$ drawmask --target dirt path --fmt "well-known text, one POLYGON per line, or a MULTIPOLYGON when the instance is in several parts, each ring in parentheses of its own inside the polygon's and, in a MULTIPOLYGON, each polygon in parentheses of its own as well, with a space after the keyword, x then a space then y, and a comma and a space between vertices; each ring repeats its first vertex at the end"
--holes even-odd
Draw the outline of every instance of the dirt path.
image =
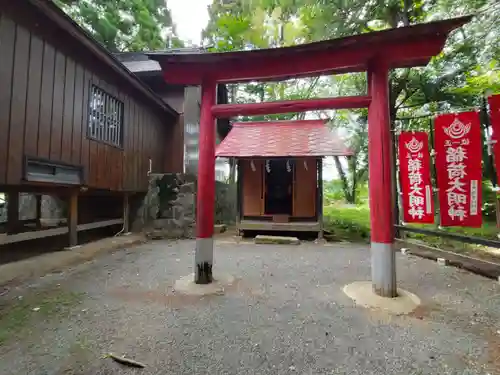
POLYGON ((393 317, 355 307, 342 292, 342 286, 356 280, 368 280, 370 276, 368 249, 349 245, 325 246, 306 244, 298 246, 260 246, 244 243, 238 245, 225 241, 217 244, 215 269, 238 276, 240 280, 222 296, 189 299, 170 292, 174 281, 192 271, 194 241, 171 242, 159 241, 105 255, 58 274, 48 275, 31 284, 13 288, 0 297, 0 374, 80 374, 85 375, 108 374, 447 374, 500 374, 500 286, 492 281, 452 268, 440 268, 431 261, 398 255, 400 286, 415 293, 425 302, 411 317, 393 317), (145 369, 130 369, 115 363, 104 355, 110 352, 127 356, 147 364, 145 369))

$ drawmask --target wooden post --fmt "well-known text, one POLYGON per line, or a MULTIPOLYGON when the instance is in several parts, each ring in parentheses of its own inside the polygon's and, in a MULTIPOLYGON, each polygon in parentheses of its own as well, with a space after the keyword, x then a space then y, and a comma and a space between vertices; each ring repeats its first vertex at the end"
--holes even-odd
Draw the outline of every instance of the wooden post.
POLYGON ((14 234, 18 233, 20 225, 19 216, 19 191, 8 191, 6 195, 7 209, 7 234, 14 234))
POLYGON ((237 172, 235 177, 236 179, 236 224, 237 236, 241 235, 240 228, 239 230, 242 216, 242 170, 240 160, 236 158, 235 163, 235 168, 237 172))
POLYGON ((214 215, 215 201, 215 118, 212 112, 212 108, 216 103, 216 93, 217 85, 215 81, 207 80, 203 82, 201 89, 202 95, 201 100, 200 123, 198 174, 196 224, 197 237, 195 253, 195 283, 200 284, 208 284, 212 282, 213 248, 214 215))
POLYGON ((130 230, 130 208, 129 195, 128 193, 124 193, 123 202, 123 233, 128 233, 130 230))
POLYGON ((389 106, 389 93, 388 70, 386 66, 376 64, 371 66, 369 71, 371 96, 373 98, 368 110, 368 135, 370 142, 368 151, 369 157, 369 186, 370 206, 372 269, 372 280, 374 292, 383 297, 397 297, 395 257, 393 246, 394 234, 392 187, 392 151, 389 106))
POLYGON ((36 225, 37 229, 41 229, 42 225, 41 226, 42 207, 42 196, 41 194, 37 194, 35 195, 36 201, 36 225))
POLYGON ((78 245, 78 235, 77 231, 78 219, 78 198, 79 194, 78 190, 72 190, 69 197, 68 204, 67 223, 68 227, 69 239, 69 248, 74 247, 78 245))
POLYGON ((323 241, 323 173, 322 169, 323 167, 322 158, 317 159, 317 179, 318 177, 317 186, 317 215, 320 227, 320 230, 318 234, 318 241, 323 241))

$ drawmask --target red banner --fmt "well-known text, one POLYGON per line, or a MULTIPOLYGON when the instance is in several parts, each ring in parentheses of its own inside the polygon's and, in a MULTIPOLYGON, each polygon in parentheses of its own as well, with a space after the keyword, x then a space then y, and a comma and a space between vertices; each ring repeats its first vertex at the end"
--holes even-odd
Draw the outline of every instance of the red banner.
POLYGON ((493 141, 493 151, 495 167, 496 172, 497 176, 497 184, 500 184, 500 95, 493 95, 488 98, 489 105, 490 109, 490 121, 492 130, 492 134, 491 141, 493 141))
POLYGON ((482 144, 479 112, 464 112, 457 114, 448 114, 437 116, 435 120, 435 142, 437 177, 439 192, 440 213, 442 226, 480 227, 482 223, 481 202, 482 166, 482 144))
POLYGON ((400 181, 403 198, 404 222, 411 223, 434 223, 434 205, 432 193, 432 188, 430 172, 430 157, 428 141, 428 135, 424 132, 402 132, 399 137, 399 153, 400 181))

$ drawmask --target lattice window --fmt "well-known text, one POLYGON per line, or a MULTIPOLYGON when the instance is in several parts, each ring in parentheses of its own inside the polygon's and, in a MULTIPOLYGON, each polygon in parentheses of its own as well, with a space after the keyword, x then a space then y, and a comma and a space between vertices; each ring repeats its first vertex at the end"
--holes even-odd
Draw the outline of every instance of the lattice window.
POLYGON ((87 137, 121 148, 123 144, 123 122, 124 104, 122 102, 98 87, 92 84, 90 94, 89 107, 88 130, 87 137))

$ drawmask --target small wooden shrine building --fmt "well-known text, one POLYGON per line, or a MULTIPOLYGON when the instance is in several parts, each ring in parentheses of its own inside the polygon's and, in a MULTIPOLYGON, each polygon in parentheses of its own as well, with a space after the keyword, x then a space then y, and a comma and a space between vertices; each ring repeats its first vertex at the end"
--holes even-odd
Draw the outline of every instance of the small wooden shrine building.
POLYGON ((290 231, 317 232, 319 237, 322 237, 322 157, 327 156, 347 156, 352 154, 341 140, 330 131, 323 120, 304 120, 302 121, 248 122, 234 123, 231 131, 218 147, 216 153, 217 157, 232 157, 237 159, 237 179, 238 183, 237 204, 237 230, 240 232, 252 230, 259 231, 290 231))
MULTIPOLYGON (((393 191, 392 168, 391 126, 389 108, 389 73, 392 69, 425 66, 432 57, 441 53, 449 33, 470 21, 471 16, 386 30, 290 47, 213 53, 184 54, 180 53, 148 53, 149 57, 160 63, 166 81, 171 84, 201 85, 200 121, 199 170, 197 189, 197 239, 195 255, 195 282, 201 284, 212 283, 213 250, 214 246, 213 233, 215 198, 215 136, 214 125, 217 118, 271 114, 304 112, 322 109, 339 109, 368 108, 368 134, 369 140, 368 155, 370 187, 370 210, 373 290, 382 297, 397 297, 394 237, 393 201, 396 197, 393 191), (368 84, 366 94, 350 97, 322 98, 255 103, 236 103, 221 105, 216 104, 216 88, 218 84, 273 81, 336 74, 344 74, 350 72, 366 72, 368 84)), ((256 152, 243 158, 243 154, 238 155, 238 159, 253 159, 262 158, 262 152, 256 152)), ((259 144, 260 140, 254 143, 260 149, 269 142, 259 144)), ((224 156, 222 146, 219 155, 224 156)))

